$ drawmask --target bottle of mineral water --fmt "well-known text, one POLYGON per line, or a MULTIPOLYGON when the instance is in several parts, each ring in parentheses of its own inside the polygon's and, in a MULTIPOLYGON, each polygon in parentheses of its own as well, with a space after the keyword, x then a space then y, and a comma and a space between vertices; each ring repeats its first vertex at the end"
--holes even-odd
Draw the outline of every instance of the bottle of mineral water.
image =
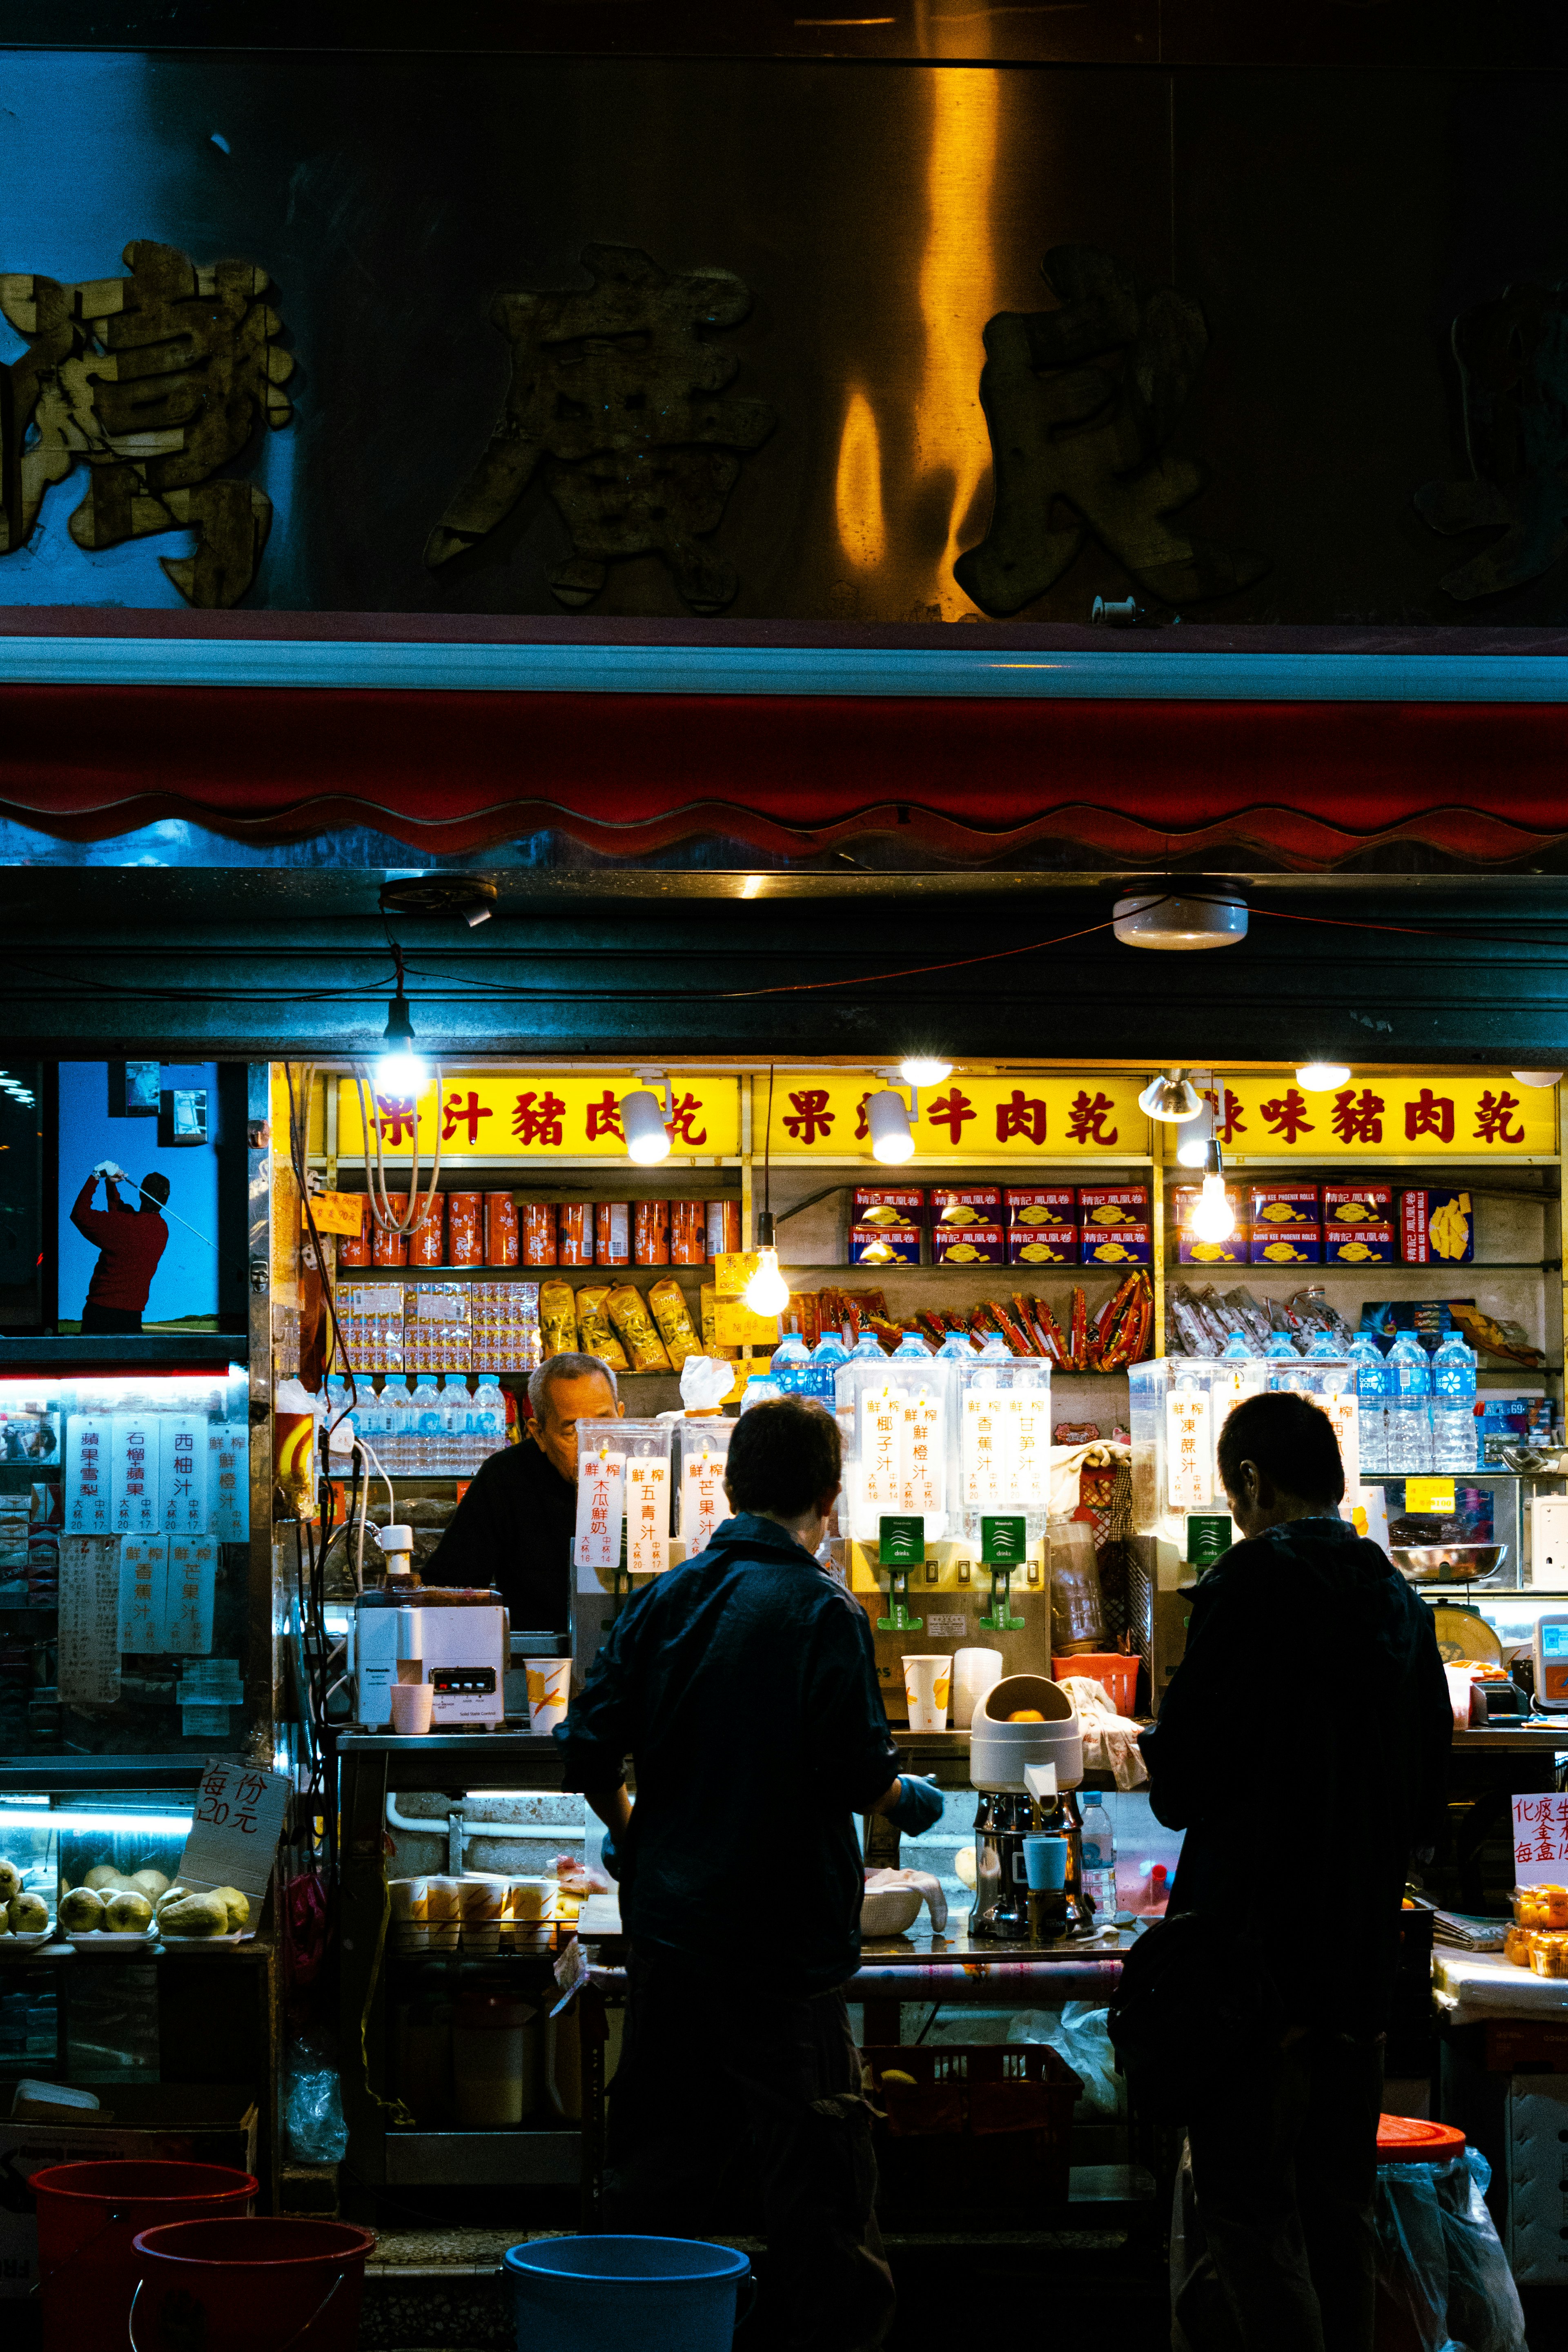
POLYGON ((384 1444, 378 1449, 383 1466, 390 1475, 405 1474, 413 1467, 413 1402, 405 1375, 392 1375, 386 1380, 383 1392, 384 1444))
POLYGON ((788 1332, 773 1351, 769 1374, 782 1395, 804 1395, 811 1393, 809 1364, 810 1359, 796 1324, 792 1322, 788 1332))
POLYGON ((1475 1412, 1478 1357, 1456 1329, 1444 1339, 1432 1362, 1433 1467, 1436 1472, 1473 1471, 1478 1465, 1478 1431, 1475 1412))
POLYGON ((1108 1927, 1114 1919, 1118 1907, 1116 1891, 1116 1850, 1113 1822, 1099 1791, 1089 1791, 1081 1819, 1080 1839, 1084 1890, 1094 1905, 1094 1920, 1097 1927, 1108 1927))
POLYGON ((506 1442, 506 1394, 497 1381, 482 1378, 474 1396, 476 1447, 475 1458, 469 1466, 477 1470, 490 1454, 500 1450, 506 1442))
POLYGON ((1390 1436, 1390 1468, 1396 1475, 1427 1475, 1432 1469, 1431 1360, 1413 1332, 1400 1332, 1387 1359, 1394 1382, 1388 1401, 1390 1436))
POLYGON ((809 1384, 805 1391, 822 1402, 830 1412, 835 1409, 837 1374, 838 1367, 848 1360, 849 1353, 839 1332, 829 1328, 823 1334, 809 1358, 809 1384))
POLYGON ((1390 1365, 1369 1333, 1358 1332, 1349 1350, 1349 1360, 1356 1378, 1362 1477, 1363 1482, 1391 1472, 1388 1407, 1395 1379, 1390 1365))

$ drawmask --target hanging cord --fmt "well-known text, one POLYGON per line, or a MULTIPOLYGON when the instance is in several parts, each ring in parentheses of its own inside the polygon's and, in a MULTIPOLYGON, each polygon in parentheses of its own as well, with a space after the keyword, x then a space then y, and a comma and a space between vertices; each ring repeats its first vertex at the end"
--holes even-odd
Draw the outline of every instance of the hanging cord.
POLYGON ((764 1131, 764 1214, 771 1214, 771 1129, 773 1095, 774 1066, 770 1064, 769 1072, 768 1100, 764 1131))
POLYGON ((412 1147, 407 1212, 400 1221, 392 1210, 384 1164, 381 1122, 371 1108, 374 1104, 374 1081, 364 1065, 356 1062, 353 1066, 365 1145, 366 1186, 374 1220, 383 1232, 399 1237, 406 1236, 428 1212, 437 1192, 441 1162, 441 1096, 443 1082, 438 1064, 434 1066, 436 1109, 434 1153, 427 1191, 422 1200, 419 1192, 419 1143, 417 1107, 411 1110, 412 1147), (374 1138, 374 1173, 369 1144, 371 1136, 374 1138))

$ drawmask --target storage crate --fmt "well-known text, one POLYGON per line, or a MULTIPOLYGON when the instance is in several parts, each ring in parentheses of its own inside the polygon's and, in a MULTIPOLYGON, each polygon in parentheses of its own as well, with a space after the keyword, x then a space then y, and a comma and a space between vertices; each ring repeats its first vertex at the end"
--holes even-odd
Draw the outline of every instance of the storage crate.
POLYGON ((951 2044, 868 2049, 864 2054, 872 2075, 874 2103, 884 2111, 881 2165, 890 2196, 938 2188, 945 2194, 991 2200, 1001 2187, 1029 2199, 1066 2201, 1068 2191, 1072 2118, 1082 2086, 1079 2076, 1047 2044, 951 2044), (888 2073, 909 2074, 912 2083, 888 2082, 888 2073))

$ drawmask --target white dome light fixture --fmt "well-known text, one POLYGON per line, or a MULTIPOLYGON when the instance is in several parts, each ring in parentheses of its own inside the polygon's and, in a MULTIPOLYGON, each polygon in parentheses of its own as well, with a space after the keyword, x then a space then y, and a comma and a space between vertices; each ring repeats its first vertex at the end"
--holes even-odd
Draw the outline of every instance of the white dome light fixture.
POLYGON ((867 1097, 866 1111, 873 1158, 885 1165, 905 1162, 914 1155, 915 1146, 910 1110, 901 1095, 892 1088, 886 1088, 867 1097))
MULTIPOLYGON (((621 1097, 619 1107, 628 1158, 636 1164, 655 1165, 669 1157, 670 1142, 667 1121, 671 1110, 668 1078, 662 1078, 665 1099, 644 1087, 621 1097)), ((661 1074, 637 1071, 639 1078, 659 1078, 661 1074)))
POLYGON ((1179 1069, 1167 1074, 1160 1074, 1149 1083, 1138 1097, 1139 1108, 1152 1118, 1169 1123, 1180 1124, 1197 1118, 1204 1108, 1203 1098, 1184 1071, 1179 1069))
POLYGON ((1512 1071, 1510 1075, 1517 1083, 1529 1087, 1548 1088, 1556 1084, 1563 1077, 1563 1072, 1560 1070, 1538 1070, 1524 1069, 1512 1071))
POLYGON ((1224 891, 1196 896, 1151 891, 1119 898, 1113 908, 1113 929, 1117 941, 1132 947, 1170 951, 1188 951, 1222 948, 1237 943, 1247 936, 1248 915, 1245 900, 1224 891))
POLYGON ((952 1075, 952 1064, 938 1056, 910 1055, 899 1064, 899 1076, 912 1087, 918 1088, 940 1084, 952 1075))
POLYGON ((1352 1075, 1350 1066, 1333 1062, 1313 1060, 1298 1066, 1295 1071, 1296 1083, 1306 1092, 1330 1092, 1348 1085, 1352 1075))
POLYGON ((1208 1150, 1215 1139, 1215 1113, 1214 1101, 1206 1094, 1202 1097, 1200 1111, 1196 1118, 1184 1125, 1177 1144, 1175 1156, 1179 1164, 1191 1169, 1203 1169, 1206 1163, 1208 1150))

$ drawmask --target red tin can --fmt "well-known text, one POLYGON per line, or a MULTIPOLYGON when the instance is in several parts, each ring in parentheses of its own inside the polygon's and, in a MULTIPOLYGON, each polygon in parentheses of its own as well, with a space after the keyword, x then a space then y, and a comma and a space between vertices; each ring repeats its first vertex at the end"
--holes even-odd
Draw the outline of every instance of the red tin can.
POLYGON ((454 1192, 448 1196, 448 1264, 454 1266, 474 1267, 483 1263, 483 1195, 478 1192, 454 1192))
POLYGON ((338 1262, 340 1265, 363 1267, 372 1265, 372 1225, 369 1208, 369 1197, 365 1195, 361 1198, 361 1223, 358 1234, 345 1234, 338 1236, 338 1262))
POLYGON ((679 1201, 672 1203, 669 1248, 670 1262, 675 1265, 690 1265, 705 1264, 707 1255, 705 1204, 700 1201, 679 1201))
MULTIPOLYGON (((378 1267, 403 1267, 408 1264, 408 1243, 405 1234, 386 1233, 377 1223, 374 1229, 373 1244, 373 1265, 378 1267)), ((408 1194, 388 1194, 387 1206, 394 1219, 400 1221, 407 1215, 408 1194)))
POLYGON ((667 1201, 641 1201, 635 1205, 635 1262, 640 1265, 662 1265, 669 1263, 670 1203, 667 1201))
POLYGON ((556 1207, 552 1203, 523 1203, 521 1212, 522 1263, 528 1266, 552 1267, 558 1264, 556 1207))
POLYGON ((597 1203, 595 1223, 595 1264, 600 1266, 625 1266, 631 1263, 631 1225, 630 1204, 626 1201, 597 1203))
POLYGON ((566 1266, 591 1266, 594 1262, 595 1214, 593 1202, 561 1203, 557 1211, 558 1264, 566 1266))
POLYGON ((426 1207, 408 1235, 408 1265, 424 1267, 439 1267, 446 1264, 446 1249, 447 1195, 437 1192, 426 1207))
POLYGON ((741 1246, 741 1209, 737 1200, 710 1200, 705 1203, 707 1255, 710 1260, 715 1260, 721 1255, 738 1252, 741 1246))
POLYGON ((519 1259, 519 1224, 516 1205, 510 1192, 491 1192, 485 1195, 486 1247, 485 1261, 489 1265, 515 1266, 519 1259))

